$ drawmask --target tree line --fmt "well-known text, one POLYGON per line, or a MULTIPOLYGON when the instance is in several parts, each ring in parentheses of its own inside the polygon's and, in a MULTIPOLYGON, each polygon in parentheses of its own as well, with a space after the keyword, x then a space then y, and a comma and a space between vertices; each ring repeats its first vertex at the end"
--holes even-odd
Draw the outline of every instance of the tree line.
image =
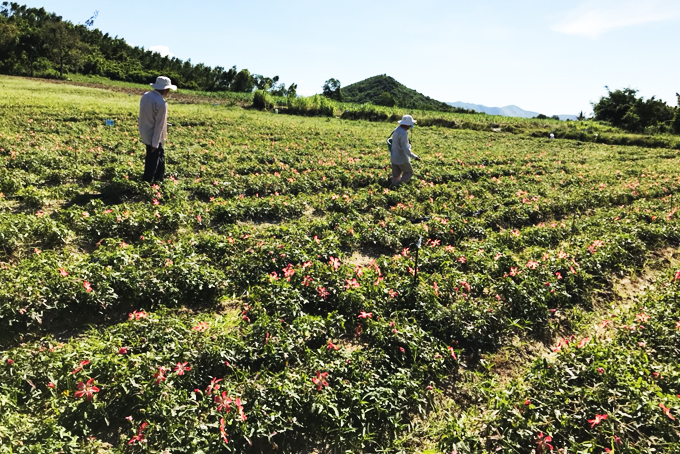
POLYGON ((53 13, 48 12, 43 8, 31 8, 16 3, 4 2, 0 5, 0 73, 13 75, 54 78, 64 78, 67 73, 104 76, 114 80, 142 83, 153 82, 159 74, 168 75, 180 88, 207 91, 251 92, 255 89, 264 90, 280 96, 295 95, 297 87, 294 83, 287 87, 280 81, 278 76, 270 77, 250 73, 247 69, 238 70, 236 66, 227 69, 221 66, 211 67, 201 63, 193 64, 190 59, 186 61, 127 44, 124 39, 110 36, 93 27, 97 12, 83 24, 74 24, 53 13))
MULTIPOLYGON (((605 87, 608 92, 607 96, 601 97, 599 101, 592 104, 595 120, 606 122, 629 132, 653 134, 662 133, 671 133, 680 134, 680 108, 668 106, 665 102, 653 96, 646 100, 642 97, 638 97, 636 89, 628 88, 611 91, 609 87, 605 87)), ((678 98, 678 106, 680 106, 680 95, 676 94, 678 98)))

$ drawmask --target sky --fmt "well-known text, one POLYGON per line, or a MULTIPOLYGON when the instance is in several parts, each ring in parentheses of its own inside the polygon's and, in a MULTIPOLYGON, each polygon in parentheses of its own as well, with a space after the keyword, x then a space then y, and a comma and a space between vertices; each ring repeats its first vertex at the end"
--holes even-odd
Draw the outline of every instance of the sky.
POLYGON ((634 88, 645 100, 654 96, 673 106, 677 105, 676 92, 680 92, 680 60, 675 52, 680 39, 680 0, 574 0, 561 2, 541 0, 421 0, 415 3, 401 0, 347 0, 340 2, 313 0, 212 0, 208 1, 144 0, 13 0, 32 7, 42 7, 80 25, 98 11, 93 28, 125 39, 129 44, 210 66, 246 68, 252 73, 271 77, 278 75, 284 84, 298 83, 298 94, 309 95, 321 92, 325 80, 336 78, 345 86, 379 74, 387 74, 408 87, 443 102, 460 101, 494 107, 516 105, 525 110, 551 115, 591 113, 593 104, 610 90, 634 88))

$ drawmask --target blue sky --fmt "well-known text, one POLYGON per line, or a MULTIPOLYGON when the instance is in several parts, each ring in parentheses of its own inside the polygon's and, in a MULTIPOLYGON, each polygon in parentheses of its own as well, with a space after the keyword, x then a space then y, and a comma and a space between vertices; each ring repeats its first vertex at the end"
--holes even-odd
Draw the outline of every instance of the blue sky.
POLYGON ((605 84, 612 89, 633 87, 645 98, 655 96, 673 106, 677 104, 676 92, 680 92, 680 58, 676 55, 680 38, 680 0, 573 0, 567 3, 542 0, 467 0, 422 0, 418 2, 373 0, 330 2, 309 0, 187 1, 108 0, 26 0, 20 3, 49 10, 75 23, 84 23, 96 9, 100 12, 94 27, 125 39, 128 43, 211 66, 247 68, 253 73, 269 76, 279 75, 284 84, 297 83, 299 94, 309 95, 320 92, 325 80, 334 77, 344 86, 383 73, 393 77, 404 85, 443 102, 462 101, 496 107, 512 105, 549 115, 592 112, 591 103, 606 95, 605 84))

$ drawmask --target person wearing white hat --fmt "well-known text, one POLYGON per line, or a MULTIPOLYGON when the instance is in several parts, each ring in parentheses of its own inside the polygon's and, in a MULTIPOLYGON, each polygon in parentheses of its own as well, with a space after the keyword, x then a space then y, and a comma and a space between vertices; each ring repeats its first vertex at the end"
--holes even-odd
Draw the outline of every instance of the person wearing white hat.
POLYGON ((416 122, 411 115, 404 115, 398 123, 399 124, 392 134, 393 138, 390 149, 392 173, 392 184, 395 186, 409 182, 414 173, 409 159, 421 160, 418 156, 411 151, 411 145, 408 138, 408 130, 412 128, 416 122))
POLYGON ((155 83, 149 85, 155 90, 144 93, 140 101, 139 130, 142 142, 146 145, 145 168, 142 180, 149 182, 163 180, 165 173, 164 144, 167 137, 167 129, 168 107, 165 98, 171 90, 177 90, 176 86, 171 84, 170 78, 159 75, 155 83))

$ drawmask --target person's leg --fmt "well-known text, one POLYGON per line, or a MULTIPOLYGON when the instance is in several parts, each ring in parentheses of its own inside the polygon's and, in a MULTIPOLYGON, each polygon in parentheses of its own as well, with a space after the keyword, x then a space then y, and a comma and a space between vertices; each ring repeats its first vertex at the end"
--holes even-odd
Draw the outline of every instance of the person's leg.
POLYGON ((163 180, 165 175, 165 164, 164 149, 162 145, 160 145, 158 150, 159 152, 158 163, 155 174, 154 179, 159 182, 163 180))
POLYGON ((143 177, 142 176, 143 181, 150 183, 152 182, 156 173, 158 167, 159 155, 160 154, 159 149, 153 150, 150 145, 146 145, 146 149, 145 166, 143 177))
POLYGON ((392 184, 397 186, 400 182, 400 180, 402 173, 400 166, 393 164, 391 165, 392 169, 392 184))
POLYGON ((400 166, 399 166, 402 173, 402 177, 400 182, 401 184, 406 183, 408 183, 411 179, 413 175, 413 169, 410 163, 408 162, 404 164, 400 166))

